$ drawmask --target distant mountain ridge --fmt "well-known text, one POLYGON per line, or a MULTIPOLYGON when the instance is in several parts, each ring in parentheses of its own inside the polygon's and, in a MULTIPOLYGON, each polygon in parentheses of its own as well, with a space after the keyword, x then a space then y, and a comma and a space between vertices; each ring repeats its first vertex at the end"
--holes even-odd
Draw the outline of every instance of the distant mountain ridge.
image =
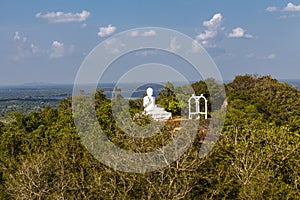
MULTIPOLYGON (((19 87, 42 87, 61 86, 73 86, 73 83, 58 83, 40 82, 28 82, 30 83, 26 83, 14 85, 0 85, 0 88, 4 88, 3 87, 7 88, 14 87, 12 88, 19 87)), ((300 79, 276 79, 281 82, 286 82, 300 89, 300 79)), ((98 85, 102 85, 106 88, 110 86, 113 86, 117 83, 102 83, 98 85)), ((228 83, 232 82, 234 80, 224 80, 223 82, 227 84, 228 83)), ((180 83, 173 83, 175 86, 179 84, 180 86, 180 83)), ((190 83, 196 82, 198 81, 193 81, 190 83)), ((165 84, 163 83, 158 83, 161 84, 165 84)), ((127 83, 130 84, 132 83, 127 83)), ((146 84, 148 83, 143 83, 146 84)))

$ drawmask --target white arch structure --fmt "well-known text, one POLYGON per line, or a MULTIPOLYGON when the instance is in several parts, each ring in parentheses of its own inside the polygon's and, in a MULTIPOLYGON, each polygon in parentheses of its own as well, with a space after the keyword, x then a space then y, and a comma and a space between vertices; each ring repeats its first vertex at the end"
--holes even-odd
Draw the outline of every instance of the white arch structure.
POLYGON ((200 96, 195 96, 195 94, 194 94, 189 98, 188 103, 189 101, 189 119, 192 119, 192 115, 198 115, 197 118, 198 120, 200 117, 200 115, 204 115, 205 119, 207 119, 207 115, 208 109, 207 103, 208 101, 202 93, 200 96), (204 101, 204 111, 201 111, 200 104, 201 99, 205 100, 204 101), (193 113, 191 105, 192 100, 195 100, 195 110, 193 113))

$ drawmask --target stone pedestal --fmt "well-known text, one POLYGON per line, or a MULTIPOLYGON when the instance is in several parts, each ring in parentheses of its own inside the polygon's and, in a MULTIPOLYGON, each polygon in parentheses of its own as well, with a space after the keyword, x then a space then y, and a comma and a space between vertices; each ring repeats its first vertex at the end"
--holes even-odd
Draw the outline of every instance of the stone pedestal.
POLYGON ((153 119, 158 120, 166 120, 171 118, 172 117, 172 113, 166 111, 162 108, 158 107, 154 107, 152 110, 146 111, 146 114, 151 116, 153 119))

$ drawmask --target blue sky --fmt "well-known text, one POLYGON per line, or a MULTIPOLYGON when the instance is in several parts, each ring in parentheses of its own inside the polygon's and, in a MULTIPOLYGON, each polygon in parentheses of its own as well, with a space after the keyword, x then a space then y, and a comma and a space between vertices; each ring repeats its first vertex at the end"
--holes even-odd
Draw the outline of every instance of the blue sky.
POLYGON ((300 66, 299 62, 300 54, 300 0, 286 1, 281 0, 247 1, 231 0, 225 1, 209 0, 161 1, 157 0, 145 1, 136 0, 128 1, 71 1, 54 0, 50 1, 36 1, 32 0, 22 1, 1 1, 0 11, 0 58, 1 62, 0 85, 11 85, 35 82, 62 83, 72 83, 81 64, 88 53, 102 41, 115 34, 129 29, 150 26, 169 28, 179 31, 198 41, 211 55, 225 80, 233 79, 237 75, 249 73, 262 75, 269 74, 276 78, 283 79, 300 79, 300 66))

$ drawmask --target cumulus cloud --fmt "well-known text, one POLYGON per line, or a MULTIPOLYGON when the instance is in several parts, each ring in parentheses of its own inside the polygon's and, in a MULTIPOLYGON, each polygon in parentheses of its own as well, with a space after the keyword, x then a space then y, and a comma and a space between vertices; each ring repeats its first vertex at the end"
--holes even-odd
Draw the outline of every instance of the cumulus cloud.
POLYGON ((84 10, 80 13, 74 13, 68 12, 70 13, 58 12, 47 12, 46 14, 42 14, 41 12, 36 14, 35 17, 47 20, 50 23, 60 23, 77 22, 82 22, 86 20, 90 15, 90 12, 84 10))
POLYGON ((152 49, 144 49, 142 50, 136 51, 135 54, 137 56, 146 57, 156 55, 160 53, 158 50, 152 49))
POLYGON ((273 6, 270 6, 266 8, 266 11, 269 12, 274 12, 278 10, 277 7, 273 6))
POLYGON ((170 43, 170 47, 168 48, 172 51, 176 51, 180 49, 181 47, 181 45, 177 42, 177 38, 176 37, 172 37, 170 43))
POLYGON ((132 37, 138 37, 139 35, 139 31, 135 31, 137 30, 130 32, 129 36, 130 35, 132 37))
POLYGON ((296 18, 300 17, 300 14, 289 14, 285 15, 282 15, 277 18, 279 19, 285 19, 296 18))
POLYGON ((28 38, 21 35, 17 30, 14 34, 13 39, 15 44, 16 50, 16 51, 13 56, 12 54, 12 59, 15 61, 20 61, 18 60, 29 58, 41 56, 50 58, 52 59, 61 58, 67 55, 71 55, 75 53, 76 53, 76 49, 75 45, 66 45, 61 42, 57 41, 53 41, 50 46, 49 46, 42 48, 39 46, 31 42, 28 38))
POLYGON ((200 51, 201 49, 201 47, 197 41, 198 40, 193 40, 192 45, 192 52, 194 52, 195 53, 200 51))
POLYGON ((32 53, 34 54, 38 54, 40 51, 38 47, 36 45, 32 44, 31 43, 30 48, 32 53))
POLYGON ((51 48, 52 51, 51 52, 49 56, 49 58, 53 58, 53 59, 57 58, 61 58, 63 57, 65 52, 64 48, 64 44, 57 41, 53 41, 51 48))
POLYGON ((246 32, 243 28, 239 27, 232 29, 232 31, 233 32, 229 33, 228 37, 231 38, 245 38, 249 39, 253 38, 253 35, 249 34, 246 34, 246 32))
POLYGON ((218 42, 223 40, 225 38, 248 38, 246 39, 254 38, 254 36, 245 32, 247 31, 240 27, 237 27, 233 29, 228 33, 225 29, 224 23, 224 18, 222 14, 220 13, 215 13, 212 18, 206 21, 203 21, 203 26, 207 28, 206 29, 196 35, 195 40, 192 44, 192 52, 196 52, 200 50, 196 42, 197 42, 207 48, 208 51, 212 50, 212 52, 218 54, 218 55, 223 53, 226 51, 222 48, 217 46, 218 42))
POLYGON ((111 25, 110 23, 107 27, 100 27, 99 29, 98 36, 101 37, 105 37, 111 35, 116 31, 116 27, 111 25))
POLYGON ((291 3, 288 3, 286 7, 283 8, 283 11, 300 11, 300 5, 296 5, 290 2, 291 3))
POLYGON ((205 21, 204 20, 203 25, 209 28, 214 29, 218 28, 220 25, 221 27, 221 25, 223 21, 223 16, 219 13, 215 14, 209 21, 205 21))
POLYGON ((41 51, 37 46, 32 43, 30 43, 26 37, 21 36, 21 35, 17 30, 14 34, 13 39, 15 43, 17 52, 15 53, 17 54, 13 55, 13 60, 17 61, 23 58, 31 57, 41 53, 41 51))
POLYGON ((80 28, 81 27, 83 29, 87 27, 87 25, 88 24, 85 23, 81 24, 80 28))
POLYGON ((16 31, 14 36, 14 40, 17 41, 21 39, 19 35, 19 33, 20 32, 16 31))
POLYGON ((276 54, 273 54, 273 53, 269 55, 265 58, 271 60, 276 58, 276 54))
POLYGON ((299 11, 300 13, 300 4, 298 5, 292 4, 294 3, 289 2, 286 6, 281 9, 276 8, 278 7, 271 6, 266 8, 266 11, 269 12, 273 12, 277 11, 281 13, 286 13, 281 15, 277 18, 280 19, 287 19, 291 18, 300 17, 299 11))
POLYGON ((255 54, 253 53, 248 53, 250 54, 246 54, 245 57, 250 59, 255 57, 255 54))
POLYGON ((201 34, 197 35, 197 39, 201 40, 205 40, 216 37, 218 33, 217 31, 209 30, 205 30, 204 33, 199 33, 201 34))
POLYGON ((125 48, 125 44, 121 41, 115 38, 110 38, 112 39, 106 40, 104 45, 107 50, 114 54, 116 54, 120 52, 121 50, 125 48))
POLYGON ((266 11, 269 12, 282 11, 287 12, 300 11, 300 5, 296 5, 290 2, 284 7, 285 8, 279 9, 278 8, 274 6, 270 6, 266 8, 266 11))
POLYGON ((142 32, 141 32, 137 30, 131 31, 128 35, 128 36, 133 37, 140 37, 138 36, 147 37, 152 37, 157 35, 156 31, 151 29, 150 30, 142 32))
POLYGON ((141 34, 141 35, 145 37, 150 37, 158 35, 157 34, 155 30, 148 30, 150 31, 146 31, 141 34))
POLYGON ((205 45, 203 46, 208 46, 212 47, 215 46, 211 40, 216 38, 218 36, 223 32, 225 28, 222 26, 224 19, 221 13, 218 13, 214 15, 210 20, 206 21, 203 22, 203 27, 204 25, 207 29, 203 32, 199 33, 196 37, 196 40, 201 41, 201 44, 205 45))

